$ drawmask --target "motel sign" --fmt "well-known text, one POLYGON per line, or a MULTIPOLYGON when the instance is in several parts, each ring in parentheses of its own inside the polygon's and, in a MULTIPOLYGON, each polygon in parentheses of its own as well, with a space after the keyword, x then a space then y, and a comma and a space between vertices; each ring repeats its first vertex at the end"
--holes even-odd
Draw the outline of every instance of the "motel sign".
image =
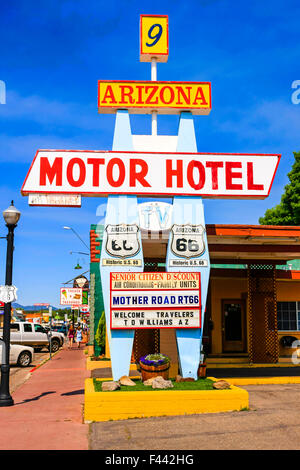
MULTIPOLYGON (((212 108, 212 92, 210 82, 193 82, 157 81, 157 63, 166 63, 169 55, 169 24, 167 15, 140 15, 140 62, 151 62, 151 81, 98 80, 98 112, 102 114, 115 113, 116 117, 112 150, 38 150, 23 184, 21 192, 37 205, 60 205, 81 205, 73 198, 90 197, 107 197, 107 207, 99 265, 104 304, 107 335, 114 381, 129 373, 135 329, 148 329, 175 330, 180 372, 183 377, 196 379, 200 358, 206 302, 210 272, 210 261, 202 198, 239 198, 264 199, 269 195, 280 159, 279 154, 259 154, 200 153, 197 148, 194 124, 194 115, 208 115, 212 108), (165 257, 165 273, 149 273, 144 271, 142 232, 152 228, 156 231, 166 230, 168 239, 165 257), (157 114, 179 114, 178 136, 157 136, 157 114), (152 114, 152 135, 132 135, 129 114, 152 114), (137 196, 158 198, 152 207, 143 205, 143 213, 138 206, 137 196), (163 207, 159 198, 173 197, 171 208, 163 207)), ((66 288, 62 295, 68 296, 66 288)))

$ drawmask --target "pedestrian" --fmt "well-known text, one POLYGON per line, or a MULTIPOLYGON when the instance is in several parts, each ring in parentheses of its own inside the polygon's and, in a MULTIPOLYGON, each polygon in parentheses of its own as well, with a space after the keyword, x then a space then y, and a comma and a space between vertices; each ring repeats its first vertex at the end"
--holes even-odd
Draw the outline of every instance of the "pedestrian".
POLYGON ((86 344, 88 341, 88 329, 86 325, 84 325, 83 330, 83 340, 86 344))
POLYGON ((76 332, 76 342, 78 343, 78 347, 80 350, 81 342, 83 340, 83 336, 81 326, 79 325, 76 332))
POLYGON ((68 349, 71 349, 73 345, 74 337, 75 332, 74 329, 73 325, 71 323, 68 333, 68 349))

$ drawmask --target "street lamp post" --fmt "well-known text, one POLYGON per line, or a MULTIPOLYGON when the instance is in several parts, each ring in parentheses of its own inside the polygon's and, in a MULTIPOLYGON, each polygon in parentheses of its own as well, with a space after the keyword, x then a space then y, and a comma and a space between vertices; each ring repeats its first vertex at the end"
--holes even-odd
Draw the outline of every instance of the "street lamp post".
MULTIPOLYGON (((67 226, 62 227, 67 230, 71 230, 76 235, 89 251, 90 251, 90 248, 88 246, 75 230, 71 227, 67 226)), ((75 312, 73 308, 72 311, 72 318, 73 328, 74 326, 74 320, 75 312)), ((73 269, 82 269, 82 268, 77 262, 77 266, 73 269)), ((86 254, 84 255, 89 255, 89 253, 77 252, 74 253, 86 254)), ((71 254, 74 252, 70 252, 71 254)), ((79 312, 79 310, 77 311, 79 312)), ((79 313, 77 314, 79 315, 79 313)))
MULTIPOLYGON (((4 304, 3 340, 4 355, 2 353, 1 374, 0 397, 0 407, 8 406, 12 406, 14 403, 9 391, 9 383, 10 365, 9 361, 10 351, 10 333, 11 311, 11 302, 9 302, 4 304)), ((21 213, 14 207, 13 200, 10 207, 2 213, 8 229, 7 240, 6 271, 6 278, 5 282, 6 286, 12 286, 12 280, 13 257, 14 243, 14 230, 20 218, 21 213)))
POLYGON ((64 226, 63 228, 67 230, 72 230, 75 235, 77 236, 86 247, 89 251, 89 247, 88 246, 84 241, 73 228, 68 226, 64 226))

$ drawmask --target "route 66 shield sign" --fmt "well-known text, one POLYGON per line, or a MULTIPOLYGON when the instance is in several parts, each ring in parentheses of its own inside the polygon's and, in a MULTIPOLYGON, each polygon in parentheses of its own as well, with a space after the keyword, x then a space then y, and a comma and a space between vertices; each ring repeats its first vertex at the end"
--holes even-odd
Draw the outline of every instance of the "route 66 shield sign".
POLYGON ((107 238, 105 248, 107 253, 113 257, 120 258, 124 259, 134 257, 140 250, 140 243, 138 237, 139 227, 135 224, 124 224, 112 225, 110 224, 106 226, 107 238))
POLYGON ((17 288, 14 286, 10 286, 4 285, 6 286, 0 286, 0 301, 7 303, 14 302, 16 299, 17 301, 17 293, 16 295, 17 288))
POLYGON ((172 236, 171 245, 171 249, 172 253, 179 257, 188 259, 198 257, 202 255, 205 251, 205 242, 204 238, 205 228, 201 225, 196 225, 188 224, 180 225, 174 224, 171 229, 172 236))

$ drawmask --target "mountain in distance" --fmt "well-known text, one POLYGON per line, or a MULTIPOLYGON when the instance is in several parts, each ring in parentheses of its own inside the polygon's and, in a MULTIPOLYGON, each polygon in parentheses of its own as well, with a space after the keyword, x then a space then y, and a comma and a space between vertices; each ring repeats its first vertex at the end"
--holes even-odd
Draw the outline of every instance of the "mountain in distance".
MULTIPOLYGON (((15 309, 21 309, 25 311, 34 311, 38 312, 42 310, 48 310, 49 307, 41 306, 33 306, 35 305, 24 306, 20 304, 16 303, 12 303, 12 307, 15 309)), ((58 309, 57 307, 52 306, 52 310, 55 311, 59 310, 58 309)), ((65 307, 68 309, 71 307, 65 307)))

